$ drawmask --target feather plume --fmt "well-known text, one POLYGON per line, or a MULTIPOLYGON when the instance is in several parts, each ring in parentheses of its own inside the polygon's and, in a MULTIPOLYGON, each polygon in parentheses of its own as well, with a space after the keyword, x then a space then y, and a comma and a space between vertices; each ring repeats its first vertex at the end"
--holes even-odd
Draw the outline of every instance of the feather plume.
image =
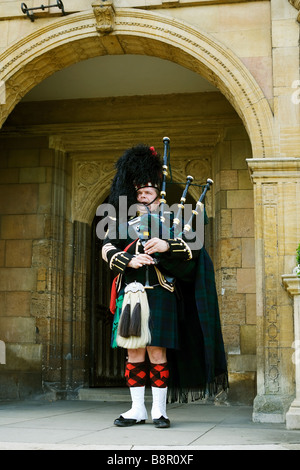
POLYGON ((159 187, 162 179, 162 162, 159 153, 153 152, 153 148, 143 144, 140 144, 126 150, 116 163, 116 169, 117 171, 112 183, 109 199, 109 203, 113 205, 118 211, 119 205, 119 196, 127 196, 127 206, 129 207, 136 203, 136 195, 135 184, 140 185, 146 184, 149 182, 159 187))

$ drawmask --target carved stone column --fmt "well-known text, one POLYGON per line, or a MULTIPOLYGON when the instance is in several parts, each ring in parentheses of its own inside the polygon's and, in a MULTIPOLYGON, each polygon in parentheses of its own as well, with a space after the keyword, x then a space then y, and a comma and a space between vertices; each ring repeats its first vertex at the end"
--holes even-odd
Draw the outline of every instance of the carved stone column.
POLYGON ((256 265, 257 355, 257 395, 254 401, 253 420, 257 422, 284 422, 286 414, 294 397, 294 368, 292 360, 293 326, 293 307, 282 286, 281 274, 292 270, 295 260, 295 251, 300 239, 299 226, 296 218, 299 213, 300 197, 300 158, 272 158, 268 159, 247 159, 250 170, 254 189, 256 265))
POLYGON ((71 176, 72 166, 68 155, 59 144, 59 140, 51 139, 52 161, 49 170, 50 196, 49 205, 45 218, 45 238, 35 241, 33 251, 33 265, 37 270, 37 289, 32 294, 32 314, 36 319, 38 341, 43 345, 43 365, 42 378, 44 391, 50 396, 56 398, 65 398, 76 394, 77 389, 86 383, 88 373, 86 343, 88 296, 88 291, 90 230, 88 224, 71 220, 71 176))
POLYGON ((282 278, 283 284, 289 294, 293 297, 294 307, 294 341, 293 346, 295 350, 293 357, 293 362, 295 365, 296 390, 296 394, 295 399, 286 415, 286 425, 287 429, 300 429, 300 279, 295 275, 283 275, 282 278))

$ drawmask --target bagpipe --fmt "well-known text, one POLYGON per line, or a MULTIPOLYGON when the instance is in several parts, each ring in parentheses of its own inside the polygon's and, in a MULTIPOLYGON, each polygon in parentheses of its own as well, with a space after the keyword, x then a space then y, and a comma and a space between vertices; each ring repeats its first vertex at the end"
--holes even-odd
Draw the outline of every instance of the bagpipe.
MULTIPOLYGON (((188 174, 186 182, 179 204, 177 204, 175 217, 171 217, 169 211, 165 210, 167 205, 166 196, 166 190, 168 174, 168 167, 170 163, 170 141, 169 137, 163 137, 164 151, 162 170, 162 178, 159 205, 159 211, 152 213, 146 204, 147 213, 135 218, 128 222, 128 227, 134 230, 135 235, 129 237, 135 239, 137 235, 143 247, 149 239, 156 237, 167 240, 177 238, 186 239, 192 230, 194 218, 204 211, 203 203, 206 195, 213 183, 212 179, 208 179, 194 209, 192 210, 187 222, 183 223, 183 213, 189 188, 193 184, 194 178, 188 174)), ((149 328, 149 308, 146 290, 155 288, 149 284, 149 266, 145 264, 145 281, 143 285, 136 281, 127 285, 124 291, 124 295, 116 339, 116 344, 124 348, 134 349, 144 347, 151 342, 151 334, 149 328)), ((159 264, 159 272, 162 268, 166 284, 174 290, 175 279, 188 280, 192 277, 196 263, 194 259, 187 263, 183 263, 180 259, 166 256, 162 253, 153 253, 154 264, 159 264)))
POLYGON ((192 239, 193 233, 193 224, 194 220, 200 213, 204 214, 204 201, 207 193, 213 184, 213 180, 208 178, 205 185, 201 185, 203 190, 197 202, 195 207, 191 212, 187 221, 184 221, 184 210, 188 191, 194 180, 193 176, 187 175, 185 186, 180 201, 177 205, 177 211, 175 217, 168 211, 164 211, 167 204, 166 196, 167 194, 166 190, 168 174, 168 167, 170 167, 170 141, 169 137, 164 137, 163 140, 164 147, 162 181, 161 185, 159 213, 151 213, 146 205, 147 212, 130 223, 136 231, 138 237, 144 245, 150 238, 156 237, 164 239, 170 239, 179 237, 185 239, 192 239))

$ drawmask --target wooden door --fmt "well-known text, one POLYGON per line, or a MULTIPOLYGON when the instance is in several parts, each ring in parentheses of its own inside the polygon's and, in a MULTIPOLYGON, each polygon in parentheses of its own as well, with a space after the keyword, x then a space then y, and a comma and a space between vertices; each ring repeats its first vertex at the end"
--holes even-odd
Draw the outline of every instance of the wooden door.
POLYGON ((95 217, 92 229, 91 264, 91 309, 92 313, 91 318, 91 335, 90 339, 91 347, 91 359, 90 386, 95 387, 115 387, 125 386, 124 371, 127 351, 121 348, 115 349, 110 348, 113 317, 109 309, 111 285, 113 280, 114 275, 108 267, 107 263, 102 260, 101 252, 102 246, 102 241, 97 238, 96 231, 96 226, 100 219, 99 217, 95 217))

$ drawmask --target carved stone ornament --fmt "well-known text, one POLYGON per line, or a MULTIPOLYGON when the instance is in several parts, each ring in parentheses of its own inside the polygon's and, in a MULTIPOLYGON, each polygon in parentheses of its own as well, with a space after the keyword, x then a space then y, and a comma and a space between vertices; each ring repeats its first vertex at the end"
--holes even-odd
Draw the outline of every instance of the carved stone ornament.
MULTIPOLYGON (((299 11, 300 11, 300 0, 289 0, 289 3, 299 11)), ((300 14, 299 12, 297 19, 297 20, 300 24, 300 14)))
POLYGON ((289 3, 293 6, 298 10, 300 10, 300 0, 289 0, 289 3))
POLYGON ((96 28, 99 33, 103 34, 107 34, 113 31, 114 27, 114 23, 115 11, 113 3, 113 0, 98 0, 92 3, 93 10, 96 18, 97 23, 96 28))

